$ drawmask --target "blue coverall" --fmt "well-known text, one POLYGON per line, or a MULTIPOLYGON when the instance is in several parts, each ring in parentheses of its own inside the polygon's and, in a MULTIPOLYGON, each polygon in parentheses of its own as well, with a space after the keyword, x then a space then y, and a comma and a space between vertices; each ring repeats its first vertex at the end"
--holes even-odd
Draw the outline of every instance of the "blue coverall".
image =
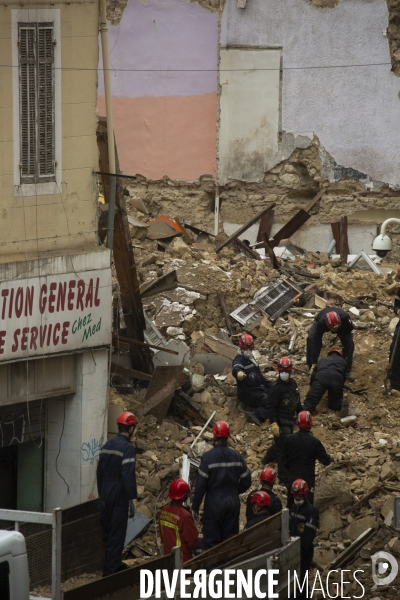
MULTIPOLYGON (((398 343, 396 349, 395 349, 396 341, 400 325, 400 320, 395 329, 390 347, 389 358, 390 363, 394 349, 395 351, 395 354, 389 377, 392 390, 393 389, 400 390, 400 343, 398 343)), ((400 288, 399 288, 396 295, 393 309, 395 314, 399 316, 400 306, 400 288)))
MULTIPOLYGON (((300 537, 301 551, 300 583, 302 583, 306 573, 310 570, 314 552, 313 542, 316 535, 319 522, 319 516, 318 512, 306 498, 304 504, 298 507, 294 504, 291 506, 289 514, 289 532, 291 537, 300 537)), ((309 598, 308 593, 304 587, 303 592, 296 594, 296 598, 309 598)))
POLYGON ((346 369, 348 374, 350 373, 352 366, 354 350, 354 343, 352 333, 354 326, 347 312, 335 306, 328 306, 319 312, 315 319, 313 324, 309 330, 307 339, 306 358, 307 365, 311 368, 312 364, 317 364, 322 346, 322 341, 324 333, 331 332, 325 323, 325 317, 328 312, 336 312, 341 318, 341 324, 336 333, 342 343, 343 349, 343 356, 346 361, 346 369))
POLYGON ((137 498, 135 467, 135 449, 126 436, 120 433, 101 448, 97 472, 97 483, 100 502, 100 518, 103 531, 103 536, 106 546, 103 572, 103 576, 109 575, 116 572, 121 563, 122 553, 126 534, 129 504, 129 500, 137 498))
POLYGON ((203 546, 206 550, 235 535, 239 532, 239 522, 240 504, 239 495, 249 489, 251 482, 251 475, 245 461, 238 452, 228 447, 226 443, 217 443, 213 449, 207 452, 202 456, 197 478, 192 506, 192 510, 198 513, 204 495, 206 495, 204 506, 203 529, 203 546))
POLYGON ((250 407, 259 421, 264 422, 267 417, 267 413, 266 409, 267 403, 267 393, 272 384, 261 372, 260 367, 247 358, 239 352, 233 361, 232 370, 232 374, 237 380, 237 393, 239 401, 250 407), (237 379, 237 374, 242 370, 247 376, 241 381, 237 379))

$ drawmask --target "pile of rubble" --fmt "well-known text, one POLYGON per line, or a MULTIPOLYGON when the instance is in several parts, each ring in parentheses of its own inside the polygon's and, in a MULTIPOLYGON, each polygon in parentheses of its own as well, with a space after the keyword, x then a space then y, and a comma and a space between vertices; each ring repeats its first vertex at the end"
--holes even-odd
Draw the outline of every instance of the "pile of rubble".
MULTIPOLYGON (((392 308, 398 285, 394 270, 389 268, 382 274, 353 269, 324 253, 305 253, 292 259, 279 258, 278 269, 273 269, 269 258, 256 259, 231 244, 217 253, 218 240, 205 233, 188 229, 189 240, 175 235, 167 239, 133 238, 135 256, 142 285, 176 270, 176 287, 143 299, 145 310, 164 339, 186 344, 185 364, 192 377, 185 391, 203 416, 203 423, 215 412, 213 419, 227 419, 233 433, 230 443, 244 456, 252 473, 253 483, 257 486, 262 457, 272 442, 268 422, 259 427, 249 423, 243 409, 237 402, 235 381, 229 371, 238 335, 247 330, 255 337, 257 360, 264 366, 267 377, 277 377, 273 366, 277 358, 289 354, 299 371, 293 373, 304 399, 310 379, 304 372, 306 335, 315 315, 332 298, 351 314, 356 328, 354 332, 355 350, 353 374, 356 380, 349 392, 351 418, 342 420, 328 408, 325 398, 319 405, 312 432, 323 442, 335 462, 328 467, 317 466, 316 505, 320 512, 321 522, 316 540, 315 565, 320 571, 333 569, 343 551, 348 554, 337 563, 343 568, 365 570, 357 576, 366 588, 365 598, 395 598, 398 592, 389 586, 372 592, 371 555, 383 549, 400 559, 400 537, 392 527, 393 497, 400 492, 400 416, 398 412, 400 392, 383 395, 383 385, 388 363, 388 350, 396 322, 392 308), (299 292, 290 308, 272 322, 262 310, 258 317, 245 326, 229 316, 241 305, 253 302, 259 290, 287 277, 299 292), (368 532, 361 548, 352 543, 364 532, 368 532), (218 292, 222 292, 226 306, 224 311, 218 292)), ((211 434, 208 428, 196 439, 202 427, 188 419, 176 419, 169 412, 160 424, 151 413, 141 418, 136 440, 137 449, 138 511, 153 519, 156 512, 166 501, 168 485, 179 474, 183 453, 192 458, 194 467, 198 457, 211 447, 211 434)), ((160 553, 153 523, 131 546, 127 561, 133 564, 160 553)), ((140 413, 144 405, 146 391, 137 387, 124 396, 112 389, 111 402, 140 413)), ((323 354, 332 346, 333 338, 325 336, 323 354)), ((278 487, 278 492, 284 501, 286 489, 278 487)), ((136 210, 133 218, 143 218, 143 214, 136 210)))

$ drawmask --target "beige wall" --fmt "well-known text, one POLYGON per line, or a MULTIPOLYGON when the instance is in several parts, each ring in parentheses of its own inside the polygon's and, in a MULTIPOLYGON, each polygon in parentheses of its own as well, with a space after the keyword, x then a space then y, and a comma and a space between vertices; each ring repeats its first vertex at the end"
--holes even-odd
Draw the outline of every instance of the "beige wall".
MULTIPOLYGON (((96 114, 98 47, 98 2, 82 4, 29 5, 29 9, 60 9, 61 39, 62 171, 61 194, 52 195, 21 197, 16 195, 14 184, 13 110, 19 110, 18 106, 13 107, 13 85, 12 68, 0 65, 0 258, 2 262, 12 255, 31 255, 50 250, 60 251, 97 245, 97 195, 92 170, 98 170, 98 154, 96 140, 96 114)), ((12 31, 11 10, 19 5, 0 5, 0 53, 2 65, 12 65, 12 31)))

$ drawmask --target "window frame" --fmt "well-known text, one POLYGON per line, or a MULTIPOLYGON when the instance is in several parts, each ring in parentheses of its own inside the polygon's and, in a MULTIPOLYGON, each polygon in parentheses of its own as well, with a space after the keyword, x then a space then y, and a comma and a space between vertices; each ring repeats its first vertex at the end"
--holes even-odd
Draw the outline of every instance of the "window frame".
MULTIPOLYGON (((62 136, 61 123, 62 119, 61 108, 61 42, 60 9, 12 9, 12 50, 13 72, 13 110, 14 166, 14 197, 57 194, 62 192, 62 136), (21 167, 22 158, 21 145, 21 128, 22 130, 20 103, 20 79, 19 40, 19 27, 28 24, 40 25, 52 24, 53 32, 54 65, 53 90, 54 124, 53 132, 54 138, 54 175, 42 177, 40 181, 34 182, 23 182, 21 167)), ((37 163, 39 155, 37 149, 36 156, 37 163)))

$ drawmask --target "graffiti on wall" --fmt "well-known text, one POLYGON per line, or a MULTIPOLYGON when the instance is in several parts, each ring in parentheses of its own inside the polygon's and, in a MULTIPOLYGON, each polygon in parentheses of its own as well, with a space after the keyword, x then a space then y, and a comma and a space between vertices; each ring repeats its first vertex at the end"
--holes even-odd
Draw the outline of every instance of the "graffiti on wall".
POLYGON ((81 447, 82 460, 90 464, 93 464, 95 460, 98 456, 100 452, 101 447, 103 443, 103 436, 98 440, 92 437, 92 440, 83 443, 81 447))
POLYGON ((17 443, 23 443, 25 436, 25 414, 20 412, 17 416, 15 413, 7 413, 9 414, 0 415, 0 447, 10 446, 17 443))

